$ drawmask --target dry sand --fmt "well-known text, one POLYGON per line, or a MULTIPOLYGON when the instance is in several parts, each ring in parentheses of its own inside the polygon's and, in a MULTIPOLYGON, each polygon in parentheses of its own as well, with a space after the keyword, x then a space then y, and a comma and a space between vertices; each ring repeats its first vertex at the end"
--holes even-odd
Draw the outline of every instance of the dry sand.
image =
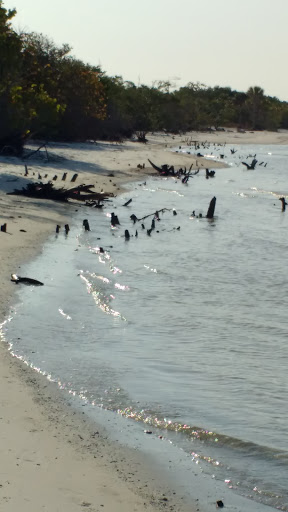
MULTIPOLYGON (((0 367, 1 427, 0 450, 1 456, 0 479, 0 509, 6 512, 37 512, 41 510, 51 512, 101 511, 120 511, 193 510, 182 502, 149 467, 145 460, 131 450, 122 448, 110 442, 103 430, 95 434, 79 415, 73 414, 56 390, 40 376, 11 356, 3 342, 0 346, 0 367)), ((44 242, 48 236, 54 233, 56 224, 62 225, 68 222, 72 212, 78 206, 55 203, 51 201, 38 201, 20 196, 6 195, 6 191, 21 188, 28 178, 38 182, 38 172, 44 182, 58 175, 57 186, 68 186, 74 172, 80 173, 76 183, 94 184, 96 191, 119 193, 128 181, 145 179, 145 175, 155 173, 149 168, 148 158, 158 165, 165 163, 189 167, 192 161, 201 168, 224 166, 219 162, 209 162, 194 156, 168 152, 169 148, 182 145, 191 140, 215 142, 219 144, 288 144, 288 133, 240 133, 227 131, 210 134, 193 133, 186 136, 150 135, 147 145, 131 142, 116 144, 101 143, 93 144, 50 144, 49 149, 50 162, 46 162, 43 155, 36 154, 28 163, 28 177, 24 178, 24 163, 16 159, 0 158, 0 224, 7 223, 7 233, 0 232, 1 254, 0 281, 0 321, 4 321, 13 302, 14 285, 10 280, 10 274, 15 272, 21 274, 21 265, 41 251, 44 242), (66 183, 60 181, 64 171, 68 173, 66 183), (144 163, 146 169, 140 170, 136 165, 144 163)))

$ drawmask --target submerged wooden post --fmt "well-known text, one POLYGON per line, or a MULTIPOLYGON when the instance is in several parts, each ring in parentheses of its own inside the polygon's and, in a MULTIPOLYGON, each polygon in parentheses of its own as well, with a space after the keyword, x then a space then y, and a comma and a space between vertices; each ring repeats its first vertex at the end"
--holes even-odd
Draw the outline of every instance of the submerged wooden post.
POLYGON ((280 202, 281 200, 282 206, 282 211, 283 213, 286 209, 286 206, 287 204, 284 197, 279 198, 280 202))
POLYGON ((90 228, 89 223, 87 219, 84 219, 83 222, 83 226, 85 229, 85 231, 90 231, 90 228))
POLYGON ((76 175, 75 173, 71 179, 71 182, 75 182, 78 176, 77 172, 76 175))
POLYGON ((207 212, 206 218, 211 219, 213 219, 215 210, 216 202, 216 197, 214 196, 211 201, 207 212))
POLYGON ((113 211, 111 214, 111 225, 113 226, 120 225, 120 223, 117 215, 113 214, 115 213, 113 211))

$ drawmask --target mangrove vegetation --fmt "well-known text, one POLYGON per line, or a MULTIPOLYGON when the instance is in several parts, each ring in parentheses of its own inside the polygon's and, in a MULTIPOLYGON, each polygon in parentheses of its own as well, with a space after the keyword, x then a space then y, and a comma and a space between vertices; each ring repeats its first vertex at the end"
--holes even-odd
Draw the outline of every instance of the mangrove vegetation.
POLYGON ((84 63, 71 55, 71 47, 66 44, 59 47, 45 35, 34 33, 18 33, 13 29, 12 22, 17 10, 7 10, 0 0, 0 153, 21 156, 24 144, 30 139, 42 140, 81 141, 102 139, 117 141, 136 135, 140 141, 146 142, 147 131, 165 131, 173 133, 183 133, 193 130, 203 130, 220 129, 224 126, 247 130, 275 130, 288 127, 288 103, 266 95, 261 87, 253 86, 245 92, 239 92, 228 87, 208 87, 197 82, 190 82, 186 86, 174 89, 169 81, 163 82, 155 82, 152 86, 136 85, 132 82, 125 81, 119 76, 109 76, 99 67, 84 63))

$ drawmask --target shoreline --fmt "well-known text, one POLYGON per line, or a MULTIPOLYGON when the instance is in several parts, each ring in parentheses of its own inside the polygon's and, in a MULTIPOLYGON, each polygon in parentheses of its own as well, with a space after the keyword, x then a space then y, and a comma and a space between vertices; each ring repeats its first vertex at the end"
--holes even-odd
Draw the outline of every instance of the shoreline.
MULTIPOLYGON (((151 511, 169 507, 170 510, 194 510, 170 490, 144 459, 130 449, 118 446, 109 440, 101 427, 100 434, 92 435, 91 426, 65 404, 58 389, 22 363, 11 356, 2 341, 0 348, 1 353, 0 368, 2 432, 1 450, 2 460, 0 503, 5 503, 6 510, 30 512, 41 510, 71 512, 85 509, 91 512, 101 510, 104 503, 106 511, 151 511)), ((1 322, 6 317, 15 297, 13 285, 10 281, 10 274, 18 271, 21 276, 21 265, 33 258, 43 250, 42 246, 48 236, 54 233, 56 224, 69 223, 72 211, 82 207, 74 202, 68 205, 16 196, 7 196, 1 191, 0 198, 0 214, 1 224, 7 221, 7 233, 1 233, 2 265, 0 271, 1 322)), ((78 168, 82 182, 95 181, 95 189, 120 193, 128 182, 141 180, 152 174, 151 169, 139 170, 136 165, 143 162, 147 155, 159 165, 167 161, 167 140, 160 140, 146 144, 134 143, 115 145, 100 143, 92 156, 97 158, 97 164, 77 160, 47 165, 35 160, 29 164, 29 173, 35 172, 35 181, 39 172, 47 172, 50 179, 53 173, 60 175, 68 169, 70 177, 78 168), (85 171, 79 171, 82 163, 85 171), (116 173, 109 182, 111 173, 116 173)), ((3 158, 4 163, 0 161, 0 173, 22 179, 24 165, 15 160, 12 164, 3 158)), ((169 153, 169 164, 187 165, 192 156, 169 153)), ((210 168, 222 167, 224 163, 209 161, 210 168)), ((173 147, 183 139, 172 138, 170 143, 173 147)), ((17 182, 9 182, 9 187, 18 187, 17 182)), ((60 145, 55 145, 54 151, 58 154, 60 145)), ((77 145, 83 147, 83 156, 86 150, 85 145, 77 145)), ((208 134, 201 134, 205 141, 208 134)), ((203 167, 208 164, 203 159, 203 167)), ((195 511, 199 508, 195 502, 195 511)))

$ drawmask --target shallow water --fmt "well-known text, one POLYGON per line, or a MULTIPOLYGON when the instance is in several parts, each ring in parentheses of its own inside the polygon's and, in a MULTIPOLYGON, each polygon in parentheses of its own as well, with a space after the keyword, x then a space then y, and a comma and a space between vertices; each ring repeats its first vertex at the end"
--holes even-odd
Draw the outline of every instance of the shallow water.
POLYGON ((242 146, 232 155, 228 146, 204 150, 217 155, 224 152, 229 168, 217 170, 215 179, 205 180, 203 169, 185 185, 175 179, 156 178, 132 185, 127 193, 107 204, 104 211, 82 207, 74 216, 68 238, 62 233, 51 238, 38 258, 25 267, 25 274, 45 282, 44 288, 17 287, 19 300, 4 328, 4 333, 13 353, 56 381, 62 389, 82 398, 85 403, 115 411, 166 438, 188 455, 190 465, 201 464, 204 473, 226 484, 242 495, 282 510, 288 511, 287 472, 288 467, 287 432, 288 410, 286 403, 288 380, 286 368, 288 355, 287 342, 287 299, 286 286, 287 212, 281 212, 280 196, 288 195, 287 168, 288 146, 242 146), (139 218, 165 208, 150 237, 145 231, 150 228, 153 215, 134 225, 129 217, 133 212, 139 218), (192 210, 205 215, 212 196, 217 196, 216 215, 213 221, 191 217, 192 210), (251 161, 255 152, 259 161, 255 171, 248 171, 240 162, 251 161), (116 229, 110 228, 110 214, 113 210, 118 216, 122 226, 116 229), (84 232, 81 225, 84 218, 89 220, 91 232, 84 232), (128 242, 123 237, 126 228, 132 236, 128 242), (134 199, 128 208, 121 205, 129 198, 134 199), (98 252, 101 245, 105 250, 104 254, 98 252))

